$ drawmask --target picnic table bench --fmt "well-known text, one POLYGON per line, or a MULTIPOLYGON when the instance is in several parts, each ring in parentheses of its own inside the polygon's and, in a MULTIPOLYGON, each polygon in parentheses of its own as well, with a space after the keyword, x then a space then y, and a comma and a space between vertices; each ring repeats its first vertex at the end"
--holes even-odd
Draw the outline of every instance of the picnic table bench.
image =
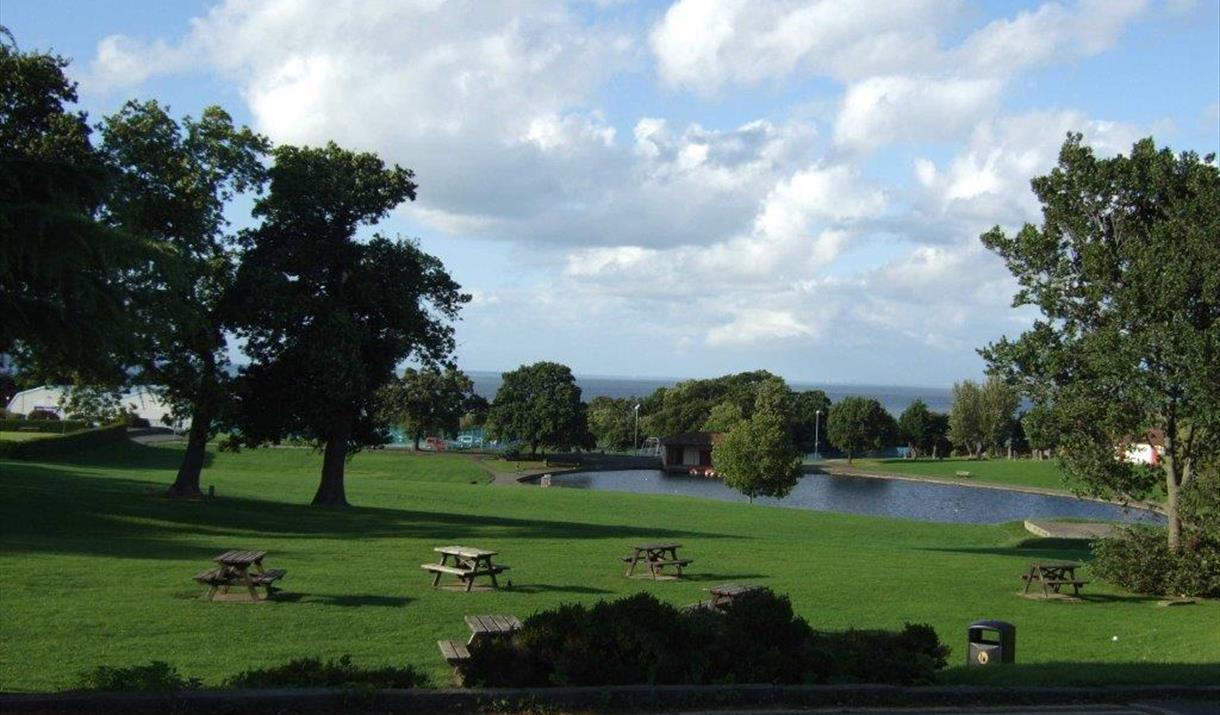
POLYGON ((491 639, 506 637, 519 630, 522 625, 517 616, 494 614, 490 615, 466 615, 465 621, 472 633, 467 643, 456 640, 439 640, 438 647, 442 656, 448 664, 454 667, 455 677, 460 685, 463 678, 462 668, 471 658, 471 649, 477 649, 481 643, 491 639))
POLYGON ((707 589, 711 595, 710 599, 686 606, 691 610, 705 609, 712 610, 720 610, 732 603, 739 595, 755 591, 762 590, 764 586, 754 585, 732 584, 724 584, 707 589))
POLYGON ((213 559, 217 566, 196 575, 193 580, 208 587, 205 598, 210 601, 214 600, 217 593, 223 591, 227 595, 232 586, 243 586, 249 591, 251 601, 269 600, 278 589, 274 584, 286 575, 286 569, 264 569, 262 563, 267 551, 257 551, 230 550, 219 555, 213 559), (257 590, 258 586, 264 588, 265 596, 260 599, 257 590))
POLYGON ((1028 594, 1031 587, 1036 583, 1041 586, 1043 597, 1048 598, 1059 595, 1064 595, 1061 590, 1065 586, 1072 586, 1073 592, 1072 597, 1079 597, 1081 587, 1089 582, 1076 578, 1075 571, 1081 565, 1073 562, 1055 562, 1053 563, 1031 563, 1029 571, 1021 577, 1025 582, 1024 593, 1028 594))
POLYGON ((439 563, 422 564, 421 568, 432 573, 434 577, 432 584, 434 588, 438 587, 441 579, 444 575, 451 575, 465 583, 465 591, 471 592, 475 578, 482 576, 489 576, 493 587, 498 588, 497 574, 509 569, 509 566, 492 564, 492 558, 499 552, 470 547, 453 545, 433 548, 442 555, 439 563))
POLYGON ((663 569, 667 567, 675 568, 676 576, 681 576, 683 568, 692 563, 694 559, 682 559, 677 556, 677 550, 682 545, 675 543, 649 543, 632 546, 633 554, 623 557, 623 561, 629 564, 625 575, 629 577, 633 576, 636 566, 642 562, 647 566, 649 573, 654 580, 661 576, 665 576, 663 569))

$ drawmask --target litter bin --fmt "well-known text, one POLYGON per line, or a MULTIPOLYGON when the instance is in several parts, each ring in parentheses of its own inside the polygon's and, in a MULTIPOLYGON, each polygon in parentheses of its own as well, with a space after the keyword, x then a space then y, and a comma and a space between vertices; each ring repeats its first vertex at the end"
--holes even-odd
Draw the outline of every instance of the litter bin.
POLYGON ((980 620, 968 626, 968 639, 967 666, 984 666, 1015 662, 1015 626, 1007 622, 992 620, 980 620))

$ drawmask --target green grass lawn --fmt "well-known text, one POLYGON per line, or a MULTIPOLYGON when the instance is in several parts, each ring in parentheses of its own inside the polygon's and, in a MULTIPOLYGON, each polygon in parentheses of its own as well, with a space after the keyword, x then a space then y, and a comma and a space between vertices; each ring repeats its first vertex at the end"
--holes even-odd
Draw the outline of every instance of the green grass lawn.
POLYGON ((916 477, 931 477, 959 481, 971 481, 1059 490, 1066 490, 1059 467, 1055 460, 1013 459, 992 459, 974 460, 967 458, 951 458, 940 460, 922 459, 855 459, 851 466, 862 470, 916 477), (959 471, 970 471, 971 477, 959 477, 954 474, 959 471))
POLYGON ((1018 597, 1019 575, 1033 559, 1085 559, 1080 543, 1028 538, 1018 527, 921 523, 674 497, 488 485, 485 471, 467 457, 376 452, 359 454, 348 465, 349 510, 309 508, 321 457, 304 449, 274 449, 210 455, 203 485, 216 485, 217 499, 184 503, 159 496, 177 468, 178 450, 122 444, 57 463, 0 462, 0 689, 24 691, 68 688, 83 669, 164 660, 212 685, 240 670, 309 655, 332 657, 348 653, 360 664, 412 663, 428 671, 437 685, 449 683, 449 672, 436 650, 437 639, 467 637, 462 615, 476 613, 528 614, 569 600, 586 602, 647 590, 676 605, 704 598, 703 588, 722 582, 760 583, 791 596, 795 609, 816 628, 897 627, 904 621, 931 623, 953 650, 945 682, 1098 683, 1102 682, 1220 682, 1220 602, 1171 609, 1097 582, 1088 585, 1089 603, 1039 603, 1018 597), (211 556, 230 548, 268 550, 267 567, 288 569, 282 602, 262 604, 206 603, 191 576, 209 566, 211 556), (468 544, 500 551, 513 588, 468 594, 433 590, 419 565, 434 560, 434 545, 468 544), (1019 665, 1008 668, 962 668, 965 626, 978 618, 997 618, 1017 624, 1019 665), (694 562, 689 579, 667 582, 625 579, 619 559, 634 542, 675 539, 694 562))
POLYGON ((0 441, 6 441, 21 442, 34 440, 57 436, 55 433, 46 433, 26 431, 0 431, 0 441))

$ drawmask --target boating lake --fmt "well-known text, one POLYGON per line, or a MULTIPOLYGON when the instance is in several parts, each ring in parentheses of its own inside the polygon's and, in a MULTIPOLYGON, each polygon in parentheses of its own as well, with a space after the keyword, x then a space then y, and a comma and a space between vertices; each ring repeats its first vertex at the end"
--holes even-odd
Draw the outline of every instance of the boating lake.
MULTIPOLYGON (((1071 518, 1128 523, 1163 524, 1164 517, 1154 512, 1065 496, 1044 495, 1009 490, 890 479, 812 474, 802 478, 790 495, 782 500, 762 497, 755 499, 757 503, 783 507, 942 522, 986 524, 1044 518, 1071 518)), ((746 503, 746 498, 717 479, 665 473, 659 470, 624 470, 564 474, 551 477, 551 487, 691 496, 746 503)))

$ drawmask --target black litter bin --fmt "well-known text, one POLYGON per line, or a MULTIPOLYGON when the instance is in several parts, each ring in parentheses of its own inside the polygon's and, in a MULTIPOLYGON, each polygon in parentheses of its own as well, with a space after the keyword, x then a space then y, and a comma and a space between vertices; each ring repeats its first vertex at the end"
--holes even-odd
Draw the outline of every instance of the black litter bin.
POLYGON ((1015 626, 1007 622, 992 620, 982 620, 971 624, 968 628, 967 666, 984 666, 1015 662, 1015 626))

